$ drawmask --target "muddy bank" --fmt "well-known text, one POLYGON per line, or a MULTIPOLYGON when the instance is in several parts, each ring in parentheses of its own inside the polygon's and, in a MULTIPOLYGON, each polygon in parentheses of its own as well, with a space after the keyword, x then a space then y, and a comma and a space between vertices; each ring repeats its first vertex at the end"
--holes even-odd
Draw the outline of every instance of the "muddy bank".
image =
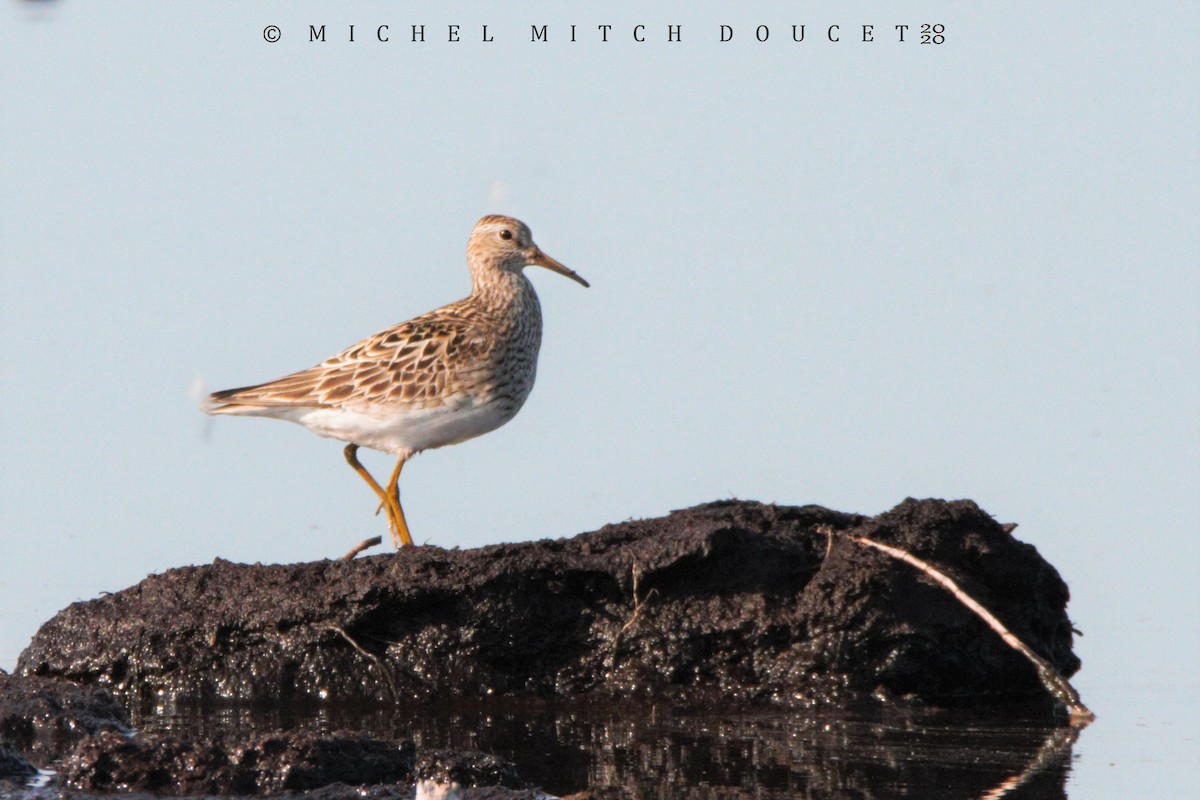
POLYGON ((104 688, 80 685, 63 679, 9 675, 0 669, 0 778, 7 772, 17 775, 22 769, 17 762, 4 757, 3 750, 7 749, 11 755, 20 754, 39 763, 55 759, 83 738, 103 731, 130 732, 130 719, 126 707, 104 688))
POLYGON ((74 604, 45 624, 19 659, 17 675, 0 674, 0 782, 18 787, 34 767, 56 771, 52 784, 76 800, 108 793, 249 796, 283 793, 319 798, 409 798, 419 780, 459 783, 469 798, 533 798, 537 787, 591 797, 650 797, 663 785, 727 787, 712 797, 792 797, 797 786, 870 789, 882 762, 903 767, 903 783, 930 797, 974 796, 1025 770, 1060 795, 1074 733, 1053 723, 1055 708, 1030 665, 962 605, 910 567, 852 542, 843 533, 863 536, 904 549, 940 567, 1065 676, 1076 672, 1065 585, 1052 566, 971 502, 908 501, 875 518, 805 507, 719 502, 563 539, 463 550, 424 547, 341 562, 265 566, 224 563, 168 570, 116 594, 74 604), (1019 709, 1024 721, 1010 730, 980 728, 978 720, 1019 709), (972 722, 964 727, 943 717, 950 706, 972 722), (933 756, 924 766, 913 758, 924 740, 933 756), (981 770, 980 752, 1005 755, 981 770), (1030 727, 1028 719, 1047 720, 1044 732, 1030 727), (851 706, 868 715, 851 722, 851 706))
POLYGON ((873 695, 939 704, 1037 702, 1046 696, 1031 666, 961 605, 906 566, 819 530, 851 531, 908 550, 945 570, 1065 676, 1076 672, 1065 585, 1054 568, 970 501, 908 501, 872 519, 813 506, 783 507, 733 501, 708 504, 658 518, 622 523, 570 538, 454 551, 427 546, 345 562, 332 561, 287 565, 243 565, 222 561, 164 572, 116 594, 71 605, 44 625, 20 657, 17 673, 106 688, 127 701, 225 701, 275 704, 296 701, 379 702, 452 696, 639 697, 702 703, 708 698, 793 705, 836 702, 873 695))

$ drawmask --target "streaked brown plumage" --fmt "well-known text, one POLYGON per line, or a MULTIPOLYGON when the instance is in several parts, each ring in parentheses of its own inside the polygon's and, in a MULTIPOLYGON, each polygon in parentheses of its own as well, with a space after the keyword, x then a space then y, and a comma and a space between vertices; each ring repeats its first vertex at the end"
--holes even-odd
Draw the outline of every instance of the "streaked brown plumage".
POLYGON ((476 223, 468 243, 467 258, 472 278, 472 292, 468 297, 370 336, 314 367, 267 383, 216 392, 207 397, 202 409, 211 414, 262 416, 294 421, 319 434, 348 442, 346 458, 372 488, 388 511, 390 530, 398 547, 412 542, 398 497, 397 481, 404 462, 417 452, 459 442, 498 428, 517 413, 532 389, 541 337, 541 313, 537 295, 522 269, 528 265, 544 266, 588 286, 580 276, 540 251, 525 224, 511 217, 489 214, 476 223), (385 489, 356 460, 359 445, 394 454, 398 462, 385 489))

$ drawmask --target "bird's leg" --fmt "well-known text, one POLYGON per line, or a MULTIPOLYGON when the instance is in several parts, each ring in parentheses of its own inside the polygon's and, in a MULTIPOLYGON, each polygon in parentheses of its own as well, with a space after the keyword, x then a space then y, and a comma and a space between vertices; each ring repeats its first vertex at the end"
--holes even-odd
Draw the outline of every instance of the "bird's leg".
MULTIPOLYGON (((400 458, 387 485, 390 489, 398 508, 400 507, 399 490, 397 484, 400 472, 406 460, 405 458, 400 458)), ((382 500, 374 513, 377 515, 384 509, 386 503, 382 500)))
POLYGON ((393 521, 394 515, 392 504, 388 500, 388 496, 357 458, 358 444, 348 444, 344 450, 345 458, 349 464, 371 488, 381 500, 381 508, 386 507, 388 511, 389 523, 393 521))
POLYGON ((387 493, 361 464, 357 458, 358 445, 348 444, 344 450, 345 458, 352 468, 363 478, 376 494, 387 509, 389 520, 389 527, 398 549, 401 545, 412 544, 412 539, 408 532, 406 523, 396 501, 387 493))
POLYGON ((384 492, 389 496, 394 506, 399 537, 398 550, 401 545, 412 546, 413 542, 401 505, 398 484, 398 480, 403 466, 406 460, 406 456, 400 456, 392 473, 384 492))

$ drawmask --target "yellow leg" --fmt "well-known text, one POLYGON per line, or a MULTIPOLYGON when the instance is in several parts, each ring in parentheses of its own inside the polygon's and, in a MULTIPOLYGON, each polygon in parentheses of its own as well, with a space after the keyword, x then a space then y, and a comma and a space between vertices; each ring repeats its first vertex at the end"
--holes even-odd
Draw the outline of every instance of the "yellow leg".
MULTIPOLYGON (((399 508, 403 514, 400 504, 398 485, 398 479, 402 468, 406 460, 400 457, 387 485, 387 491, 395 500, 397 508, 399 508)), ((386 502, 382 500, 374 513, 377 515, 384 509, 386 502)))
MULTIPOLYGON (((345 458, 352 468, 363 478, 376 494, 388 512, 389 524, 394 543, 398 549, 402 546, 411 546, 413 542, 396 496, 384 490, 357 459, 358 446, 354 444, 348 444, 344 450, 345 458)), ((389 484, 389 489, 395 490, 395 484, 398 479, 400 465, 398 465, 389 484)))
POLYGON ((402 468, 406 461, 405 457, 400 456, 385 488, 385 492, 392 500, 402 544, 410 546, 414 544, 409 531, 400 500, 398 481, 402 468))

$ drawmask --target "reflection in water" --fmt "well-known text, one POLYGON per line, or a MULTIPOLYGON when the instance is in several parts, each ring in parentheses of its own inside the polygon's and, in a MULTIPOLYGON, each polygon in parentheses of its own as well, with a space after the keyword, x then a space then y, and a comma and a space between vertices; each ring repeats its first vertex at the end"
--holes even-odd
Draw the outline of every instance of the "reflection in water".
POLYGON ((248 737, 275 730, 302 729, 322 734, 351 728, 382 739, 412 738, 418 747, 470 749, 497 754, 515 762, 522 776, 559 796, 589 787, 618 786, 644 798, 744 798, 911 796, 925 798, 1062 798, 1077 730, 964 711, 928 712, 869 709, 835 715, 825 712, 679 710, 645 705, 559 703, 508 699, 492 701, 457 701, 451 704, 291 709, 149 709, 134 720, 141 733, 168 733, 183 738, 248 737))
POLYGON ((1081 731, 1090 722, 1078 721, 1070 727, 1059 728, 1050 730, 1035 758, 1030 761, 1023 772, 1008 779, 983 796, 982 800, 996 800, 1010 796, 1041 776, 1058 772, 1062 773, 1062 783, 1065 783, 1072 748, 1081 731))

